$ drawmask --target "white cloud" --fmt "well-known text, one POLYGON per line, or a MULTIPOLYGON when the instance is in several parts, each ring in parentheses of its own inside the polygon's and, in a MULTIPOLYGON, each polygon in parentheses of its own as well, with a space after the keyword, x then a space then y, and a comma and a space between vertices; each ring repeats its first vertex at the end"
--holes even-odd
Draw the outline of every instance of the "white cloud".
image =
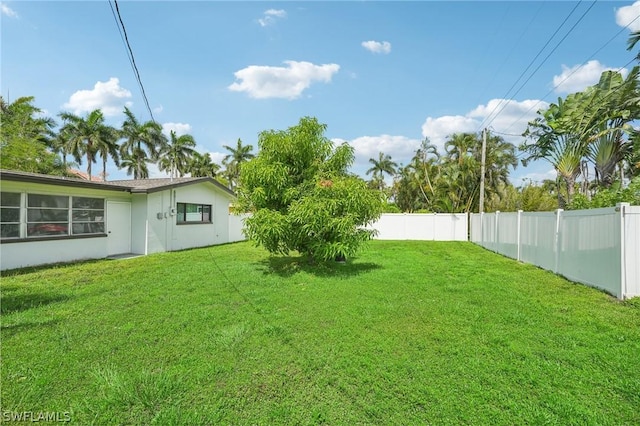
POLYGON ((153 113, 159 114, 160 113, 163 111, 163 107, 164 106, 160 105, 159 106, 152 109, 153 113))
POLYGON ((19 17, 17 13, 3 2, 1 2, 0 5, 0 10, 1 14, 11 18, 17 18, 19 17))
POLYGON ((120 87, 118 78, 112 77, 106 82, 97 82, 92 90, 79 90, 72 94, 68 102, 63 105, 64 109, 71 110, 74 114, 79 114, 92 111, 96 109, 101 109, 105 116, 114 116, 122 113, 125 106, 132 106, 131 102, 126 100, 131 98, 133 94, 128 90, 120 87))
MULTIPOLYGON (((368 164, 369 158, 377 158, 380 152, 390 155, 395 162, 399 163, 407 164, 420 146, 421 140, 413 139, 403 136, 381 135, 379 136, 366 136, 358 137, 348 143, 354 148, 356 163, 363 164, 368 164)), ((337 143, 343 142, 338 139, 333 141, 337 143)))
POLYGON ((174 123, 171 122, 167 123, 162 123, 162 129, 163 133, 168 137, 171 131, 174 131, 178 137, 187 134, 191 133, 192 128, 190 124, 180 123, 174 123))
POLYGON ((228 152, 226 153, 211 151, 209 149, 202 145, 198 145, 195 148, 200 154, 204 155, 208 153, 213 162, 217 164, 222 166, 222 161, 227 154, 228 156, 228 152))
POLYGON ((245 92, 251 97, 258 99, 274 98, 295 99, 299 97, 305 89, 309 88, 313 81, 318 81, 327 83, 331 81, 333 75, 339 71, 340 66, 336 64, 330 64, 316 65, 309 62, 285 61, 286 67, 277 67, 252 65, 233 73, 237 80, 227 88, 232 91, 245 92))
POLYGON ((624 27, 629 26, 630 31, 634 32, 636 31, 640 31, 640 1, 637 1, 631 5, 622 7, 616 10, 616 22, 619 26, 624 27))
POLYGON ((171 176, 165 171, 160 171, 159 168, 158 164, 154 163, 148 163, 147 168, 148 166, 149 178, 155 179, 153 178, 168 178, 171 176))
MULTIPOLYGON (((597 84, 603 71, 611 70, 618 71, 618 68, 607 67, 596 60, 591 60, 585 64, 568 67, 562 64, 562 73, 553 77, 553 83, 556 93, 572 93, 579 92, 590 86, 597 84)), ((627 69, 620 70, 623 77, 627 75, 628 71, 627 69)))
POLYGON ((546 180, 555 180, 557 176, 557 173, 555 169, 551 168, 544 172, 533 172, 527 173, 519 177, 521 182, 513 181, 514 185, 518 186, 521 185, 525 185, 530 182, 535 184, 539 184, 546 180))
POLYGON ((369 41, 365 41, 361 43, 364 48, 374 53, 378 53, 389 54, 391 51, 391 43, 386 41, 380 42, 371 40, 369 41))
POLYGON ((275 24, 276 20, 286 18, 287 14, 285 10, 270 9, 265 11, 262 18, 258 19, 258 23, 263 27, 275 24))
POLYGON ((422 136, 429 138, 430 142, 436 146, 441 153, 445 150, 443 148, 446 140, 449 135, 456 133, 474 132, 478 130, 481 121, 465 116, 455 115, 457 116, 442 116, 437 118, 427 117, 427 118, 422 126, 422 136))
POLYGON ((448 137, 454 133, 477 132, 481 130, 480 126, 489 124, 490 128, 509 142, 518 145, 523 141, 521 135, 526 128, 528 122, 534 119, 538 110, 549 106, 545 101, 532 100, 516 101, 512 100, 492 99, 485 105, 481 105, 464 115, 434 117, 427 117, 422 127, 422 135, 429 138, 430 142, 436 146, 442 153, 444 149, 444 144, 448 137), (487 122, 483 124, 483 121, 488 118, 487 122))

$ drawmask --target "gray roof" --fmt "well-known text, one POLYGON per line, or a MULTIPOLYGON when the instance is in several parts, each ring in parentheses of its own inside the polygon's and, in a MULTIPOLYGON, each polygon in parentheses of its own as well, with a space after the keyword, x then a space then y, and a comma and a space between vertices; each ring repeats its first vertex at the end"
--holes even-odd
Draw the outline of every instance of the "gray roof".
POLYGON ((6 170, 0 170, 0 180, 4 180, 30 182, 41 183, 65 186, 90 188, 108 190, 117 190, 135 193, 150 193, 172 188, 203 182, 209 182, 229 196, 236 197, 233 192, 213 178, 207 177, 193 177, 142 179, 118 180, 102 182, 89 181, 77 178, 47 175, 27 172, 6 170))

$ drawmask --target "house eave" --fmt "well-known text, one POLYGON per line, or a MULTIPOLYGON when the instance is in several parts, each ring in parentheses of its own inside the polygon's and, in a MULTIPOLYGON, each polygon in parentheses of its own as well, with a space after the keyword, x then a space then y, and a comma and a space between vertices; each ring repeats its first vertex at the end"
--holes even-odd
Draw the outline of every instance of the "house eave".
POLYGON ((32 174, 21 172, 16 172, 8 170, 0 170, 0 181, 5 181, 23 182, 44 184, 71 187, 116 191, 126 192, 130 192, 130 188, 124 187, 120 185, 112 185, 107 183, 99 182, 84 181, 78 179, 59 176, 53 176, 32 174))

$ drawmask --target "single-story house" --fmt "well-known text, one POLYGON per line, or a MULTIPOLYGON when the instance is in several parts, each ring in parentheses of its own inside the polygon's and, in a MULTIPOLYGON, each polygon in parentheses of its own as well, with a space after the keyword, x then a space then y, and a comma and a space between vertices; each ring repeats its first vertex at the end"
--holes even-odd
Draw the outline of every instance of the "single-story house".
POLYGON ((0 170, 1 213, 0 218, 0 270, 85 259, 95 259, 124 254, 137 254, 142 255, 225 243, 230 241, 229 217, 229 208, 235 197, 234 193, 211 177, 195 177, 125 180, 100 182, 15 171, 0 170))

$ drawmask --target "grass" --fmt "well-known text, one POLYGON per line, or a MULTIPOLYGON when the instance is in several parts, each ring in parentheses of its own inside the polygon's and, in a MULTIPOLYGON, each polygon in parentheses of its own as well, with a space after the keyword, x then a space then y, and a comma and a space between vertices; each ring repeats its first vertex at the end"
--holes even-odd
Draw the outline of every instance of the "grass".
POLYGON ((243 243, 115 261, 101 261, 7 272, 1 279, 2 341, 2 411, 68 412, 76 424, 509 424, 640 424, 640 303, 636 300, 620 302, 599 291, 567 281, 547 272, 495 255, 469 243, 401 242, 373 241, 361 255, 346 265, 332 264, 313 267, 297 257, 271 258, 262 250, 243 243))

